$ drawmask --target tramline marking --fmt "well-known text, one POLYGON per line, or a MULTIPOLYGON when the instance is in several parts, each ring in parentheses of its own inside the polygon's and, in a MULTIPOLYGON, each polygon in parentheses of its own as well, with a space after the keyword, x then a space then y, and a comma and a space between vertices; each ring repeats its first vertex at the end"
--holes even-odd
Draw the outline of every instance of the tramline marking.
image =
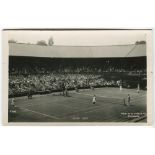
POLYGON ((54 119, 61 119, 55 116, 53 116, 39 112, 35 111, 25 108, 20 107, 21 109, 32 112, 33 113, 34 113, 47 117, 54 119))
MULTIPOLYGON (((81 93, 77 92, 74 93, 79 94, 80 94, 88 96, 92 96, 93 98, 94 95, 81 93)), ((117 99, 124 99, 122 98, 114 97, 110 97, 108 98, 117 99)), ((109 97, 105 96, 96 95, 98 97, 107 98, 109 97)))

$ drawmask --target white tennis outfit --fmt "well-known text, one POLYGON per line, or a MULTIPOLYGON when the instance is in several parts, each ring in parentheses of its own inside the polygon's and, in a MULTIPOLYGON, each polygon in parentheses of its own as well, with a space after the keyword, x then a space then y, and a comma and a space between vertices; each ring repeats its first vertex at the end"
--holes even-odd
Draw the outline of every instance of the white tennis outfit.
POLYGON ((96 102, 96 97, 93 97, 92 103, 93 101, 93 103, 96 102))

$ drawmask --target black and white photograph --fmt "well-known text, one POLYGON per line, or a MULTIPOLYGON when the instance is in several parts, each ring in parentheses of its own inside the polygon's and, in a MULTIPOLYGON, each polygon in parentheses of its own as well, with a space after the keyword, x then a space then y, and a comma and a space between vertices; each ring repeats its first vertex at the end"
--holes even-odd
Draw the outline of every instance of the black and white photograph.
POLYGON ((7 91, 5 96, 7 98, 4 104, 5 109, 5 119, 8 124, 33 123, 82 123, 95 123, 102 124, 106 123, 123 124, 150 124, 151 106, 152 102, 149 96, 151 85, 148 80, 151 73, 150 65, 151 61, 148 57, 152 51, 148 50, 151 44, 149 38, 152 30, 124 30, 80 29, 22 30, 14 29, 16 30, 4 30, 5 37, 4 41, 7 48, 2 52, 6 55, 7 65, 4 67, 7 69, 6 74, 7 91))

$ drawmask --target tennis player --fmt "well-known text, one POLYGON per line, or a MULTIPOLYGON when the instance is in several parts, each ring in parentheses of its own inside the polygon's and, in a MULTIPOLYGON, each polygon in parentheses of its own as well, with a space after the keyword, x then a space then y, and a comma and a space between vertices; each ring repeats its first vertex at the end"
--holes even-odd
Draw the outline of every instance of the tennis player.
POLYGON ((96 104, 96 96, 94 94, 92 101, 93 104, 96 104))

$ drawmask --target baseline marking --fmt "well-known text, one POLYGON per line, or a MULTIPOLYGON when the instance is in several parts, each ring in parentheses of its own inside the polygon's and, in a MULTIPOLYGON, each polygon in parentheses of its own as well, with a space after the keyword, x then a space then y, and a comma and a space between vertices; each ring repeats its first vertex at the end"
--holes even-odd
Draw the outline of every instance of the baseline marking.
MULTIPOLYGON (((88 96, 94 96, 90 94, 79 93, 75 92, 76 94, 80 94, 88 96)), ((113 97, 109 97, 109 98, 118 99, 122 99, 124 98, 113 97)), ((108 98, 107 96, 103 96, 97 95, 96 96, 104 98, 108 98)))
MULTIPOLYGON (((108 98, 112 99, 110 98, 114 99, 118 99, 122 100, 124 98, 122 97, 123 98, 116 97, 112 97, 104 96, 96 95, 96 96, 104 98, 108 98)), ((81 93, 77 92, 75 92, 73 93, 80 94, 87 96, 92 96, 94 95, 81 93)), ((135 96, 134 100, 135 99, 141 98, 147 96, 144 94, 140 96, 135 96)))

